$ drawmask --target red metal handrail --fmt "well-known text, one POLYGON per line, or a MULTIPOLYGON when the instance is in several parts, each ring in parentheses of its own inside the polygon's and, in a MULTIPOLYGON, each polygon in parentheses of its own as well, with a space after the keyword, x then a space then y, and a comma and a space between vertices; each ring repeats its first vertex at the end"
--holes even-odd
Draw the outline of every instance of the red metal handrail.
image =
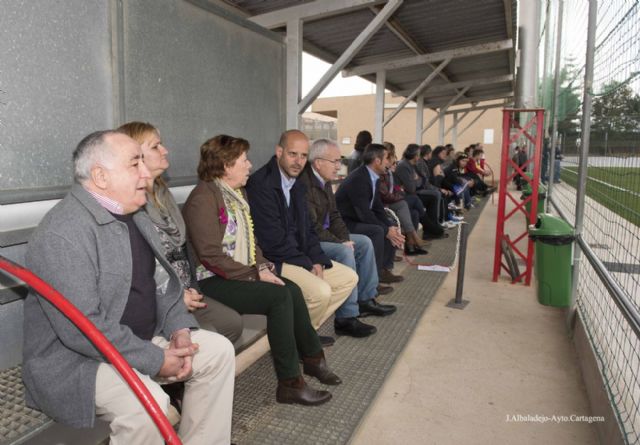
POLYGON ((172 445, 181 445, 182 443, 169 421, 147 388, 120 353, 86 316, 82 313, 59 292, 32 272, 0 255, 0 270, 6 271, 24 282, 36 291, 39 295, 47 300, 77 326, 116 369, 131 388, 160 431, 166 443, 172 445))

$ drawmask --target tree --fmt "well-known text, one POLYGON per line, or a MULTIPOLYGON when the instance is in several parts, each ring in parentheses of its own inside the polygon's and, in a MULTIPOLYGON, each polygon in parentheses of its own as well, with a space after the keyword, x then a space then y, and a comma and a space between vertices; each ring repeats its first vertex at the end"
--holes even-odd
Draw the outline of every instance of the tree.
POLYGON ((592 108, 592 120, 594 129, 609 133, 624 133, 640 131, 640 96, 631 89, 628 84, 623 84, 614 80, 603 86, 601 94, 594 98, 592 108))

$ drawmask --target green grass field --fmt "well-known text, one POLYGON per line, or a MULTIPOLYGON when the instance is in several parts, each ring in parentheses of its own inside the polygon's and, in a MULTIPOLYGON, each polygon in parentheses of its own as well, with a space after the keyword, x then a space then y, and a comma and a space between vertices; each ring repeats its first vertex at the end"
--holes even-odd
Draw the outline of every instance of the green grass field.
MULTIPOLYGON (((640 226, 640 168, 620 167, 588 167, 587 192, 588 196, 634 224, 640 226)), ((577 183, 577 167, 564 167, 561 172, 561 180, 574 187, 577 183)))

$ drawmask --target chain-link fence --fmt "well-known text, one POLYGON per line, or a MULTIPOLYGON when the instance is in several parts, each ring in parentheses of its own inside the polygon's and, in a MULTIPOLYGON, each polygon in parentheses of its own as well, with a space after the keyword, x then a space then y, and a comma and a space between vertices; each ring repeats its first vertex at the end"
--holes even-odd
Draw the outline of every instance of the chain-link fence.
MULTIPOLYGON (((588 246, 588 250, 597 257, 637 314, 640 310, 640 0, 599 0, 598 5, 592 87, 587 93, 591 96, 590 131, 584 213, 582 217, 582 239, 588 246)), ((580 152, 584 136, 581 132, 587 43, 589 0, 564 0, 564 13, 559 33, 559 0, 546 0, 539 47, 541 72, 539 86, 539 102, 546 108, 549 123, 554 119, 554 97, 556 101, 557 135, 556 156, 552 156, 548 141, 543 157, 542 180, 553 184, 551 190, 552 202, 571 224, 575 224, 580 152), (555 66, 555 43, 561 38, 560 66, 555 66), (556 75, 560 81, 560 88, 554 96, 554 82, 556 75), (556 173, 550 177, 549 172, 552 163, 556 173)), ((626 443, 640 443, 640 340, 589 261, 583 260, 579 265, 576 298, 577 309, 586 329, 599 363, 602 376, 626 443)), ((552 125, 548 125, 550 141, 552 125)))

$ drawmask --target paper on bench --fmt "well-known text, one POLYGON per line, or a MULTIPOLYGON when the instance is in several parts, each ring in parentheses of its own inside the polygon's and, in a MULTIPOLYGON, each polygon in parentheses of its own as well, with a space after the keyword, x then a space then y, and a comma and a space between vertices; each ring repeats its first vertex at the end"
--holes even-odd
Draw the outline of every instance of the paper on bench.
POLYGON ((428 271, 443 272, 450 272, 450 268, 445 266, 435 265, 418 265, 418 270, 428 271))

